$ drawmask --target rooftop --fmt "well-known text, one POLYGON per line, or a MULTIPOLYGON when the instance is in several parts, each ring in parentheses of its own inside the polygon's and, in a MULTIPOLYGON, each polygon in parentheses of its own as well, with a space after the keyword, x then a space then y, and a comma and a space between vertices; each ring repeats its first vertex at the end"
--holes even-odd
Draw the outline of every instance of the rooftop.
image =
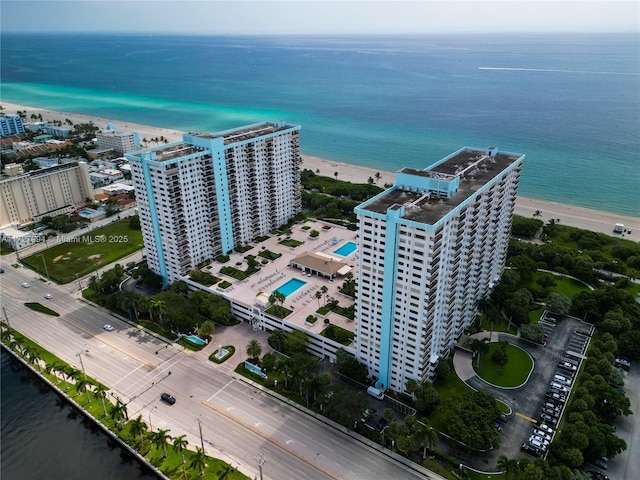
POLYGON ((225 146, 226 145, 237 143, 286 130, 290 129, 294 126, 281 122, 275 123, 266 122, 258 124, 230 130, 210 134, 194 134, 199 137, 212 139, 215 138, 223 138, 225 146))
POLYGON ((127 153, 127 158, 140 161, 145 154, 154 153, 155 157, 152 161, 160 162, 164 162, 176 159, 182 157, 194 154, 203 150, 200 148, 188 143, 181 142, 179 143, 174 143, 151 148, 134 152, 127 153))
POLYGON ((421 170, 406 168, 399 171, 408 174, 431 178, 452 179, 459 176, 460 180, 458 192, 450 198, 433 193, 429 194, 424 192, 403 190, 396 186, 386 192, 376 200, 363 206, 363 210, 384 214, 392 207, 406 206, 403 217, 408 220, 431 225, 436 223, 469 198, 482 187, 523 156, 519 155, 503 154, 486 155, 486 152, 478 150, 463 150, 430 170, 421 170))
MULTIPOLYGON (((317 221, 294 225, 290 237, 304 243, 296 247, 289 247, 280 243, 287 235, 272 235, 262 242, 250 244, 255 247, 244 253, 232 252, 228 262, 221 264, 215 261, 203 270, 231 283, 231 287, 223 290, 216 284, 210 287, 212 291, 222 294, 246 305, 262 309, 260 297, 268 298, 273 292, 292 278, 296 278, 306 283, 286 297, 283 306, 293 311, 285 320, 310 332, 319 333, 327 326, 321 321, 317 321, 313 326, 305 322, 309 315, 317 316, 316 310, 325 304, 325 299, 317 299, 314 294, 324 286, 328 289, 327 295, 338 300, 340 306, 346 308, 353 304, 354 300, 340 293, 337 288, 343 285, 345 278, 340 274, 332 281, 319 275, 306 273, 301 267, 309 261, 312 269, 315 265, 320 270, 328 269, 332 273, 339 266, 354 273, 357 268, 357 252, 331 262, 332 252, 346 242, 357 242, 356 238, 357 232, 338 226, 317 221), (243 270, 247 268, 245 256, 252 255, 260 262, 265 259, 258 254, 266 250, 283 255, 262 265, 260 270, 244 280, 237 280, 220 273, 222 266, 235 266, 238 261, 243 265, 235 267, 243 270), (319 236, 315 238, 310 237, 310 228, 319 231, 319 236)), ((326 315, 331 323, 351 331, 355 329, 355 322, 331 312, 326 315)))

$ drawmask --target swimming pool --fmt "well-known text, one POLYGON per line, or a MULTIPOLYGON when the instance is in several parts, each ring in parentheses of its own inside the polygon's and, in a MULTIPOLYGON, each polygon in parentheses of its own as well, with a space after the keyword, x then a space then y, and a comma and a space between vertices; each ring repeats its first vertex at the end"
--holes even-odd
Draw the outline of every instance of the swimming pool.
POLYGON ((78 214, 79 215, 85 218, 90 218, 96 213, 94 209, 93 211, 87 210, 81 210, 77 212, 78 214))
POLYGON ((334 253, 341 256, 348 256, 355 252, 357 248, 357 245, 353 242, 349 241, 336 250, 334 250, 334 253))
POLYGON ((296 278, 293 278, 273 291, 281 293, 287 297, 307 283, 303 281, 296 278))
POLYGON ((197 345, 206 345, 207 343, 206 341, 197 336, 193 335, 188 335, 183 337, 197 345))

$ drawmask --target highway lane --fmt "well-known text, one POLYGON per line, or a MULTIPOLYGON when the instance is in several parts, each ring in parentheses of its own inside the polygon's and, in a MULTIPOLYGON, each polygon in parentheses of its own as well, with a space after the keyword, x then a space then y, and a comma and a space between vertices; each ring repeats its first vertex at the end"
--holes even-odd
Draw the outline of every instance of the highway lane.
POLYGON ((172 436, 186 434, 191 444, 200 445, 198 417, 201 421, 204 442, 209 454, 225 459, 252 477, 257 475, 257 458, 263 453, 267 462, 264 468, 265 478, 286 480, 339 478, 344 479, 421 479, 425 477, 329 426, 223 373, 210 362, 205 361, 175 345, 164 349, 165 343, 115 318, 110 313, 86 304, 71 296, 78 292, 73 288, 33 281, 34 273, 24 269, 15 269, 4 262, 5 272, 0 279, 2 288, 1 298, 12 326, 74 366, 80 369, 79 351, 87 374, 108 385, 115 396, 127 403, 131 418, 141 414, 146 423, 151 418, 153 428, 169 429, 172 436), (29 310, 22 304, 26 301, 38 301, 61 313, 61 317, 51 317, 29 310), (165 390, 178 398, 176 405, 170 406, 160 401, 159 396, 165 390), (108 333, 101 328, 104 323, 111 323, 116 329, 108 333), (32 285, 24 290, 19 284, 27 278, 32 285), (44 300, 46 292, 54 295, 50 301, 44 300))

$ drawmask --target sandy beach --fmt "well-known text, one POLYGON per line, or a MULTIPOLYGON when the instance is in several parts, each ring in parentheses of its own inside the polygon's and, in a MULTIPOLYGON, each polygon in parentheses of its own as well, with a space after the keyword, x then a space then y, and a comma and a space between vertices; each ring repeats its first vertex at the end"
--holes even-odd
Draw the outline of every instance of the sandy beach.
MULTIPOLYGON (((640 241, 640 218, 626 216, 557 203, 527 198, 518 196, 516 203, 516 214, 531 218, 539 210, 539 218, 546 223, 551 219, 559 220, 560 224, 567 225, 602 233, 613 235, 614 224, 621 223, 632 230, 632 234, 625 234, 625 238, 640 241)), ((3 113, 14 114, 18 111, 26 111, 26 122, 30 121, 31 115, 41 114, 44 121, 60 120, 64 123, 67 118, 75 124, 92 122, 100 128, 105 128, 107 123, 112 123, 118 130, 137 132, 141 140, 164 136, 170 142, 181 140, 184 132, 158 127, 129 123, 96 117, 56 111, 3 102, 3 113)), ((320 175, 332 177, 338 172, 338 179, 356 183, 366 183, 370 177, 375 181, 377 172, 380 177, 375 183, 380 186, 394 183, 395 173, 333 161, 316 157, 303 155, 303 168, 312 170, 320 175)))

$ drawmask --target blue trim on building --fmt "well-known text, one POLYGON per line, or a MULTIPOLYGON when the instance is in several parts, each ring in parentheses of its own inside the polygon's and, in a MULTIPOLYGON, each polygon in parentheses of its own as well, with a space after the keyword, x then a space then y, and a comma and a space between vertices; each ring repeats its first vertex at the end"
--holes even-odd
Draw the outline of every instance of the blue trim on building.
POLYGON ((152 226, 155 240, 156 252, 160 269, 160 276, 162 277, 163 287, 169 286, 166 263, 163 249, 162 238, 159 225, 159 219, 158 219, 153 186, 150 169, 150 164, 154 155, 152 152, 147 154, 141 155, 140 159, 145 181, 145 187, 146 187, 152 226))
POLYGON ((400 207, 396 210, 388 209, 386 217, 385 246, 384 260, 383 289, 381 312, 380 363, 376 388, 383 390, 389 388, 391 381, 390 377, 392 369, 393 347, 393 333, 395 309, 395 286, 398 250, 397 240, 399 235, 398 230, 398 221, 404 213, 404 207, 400 207))

